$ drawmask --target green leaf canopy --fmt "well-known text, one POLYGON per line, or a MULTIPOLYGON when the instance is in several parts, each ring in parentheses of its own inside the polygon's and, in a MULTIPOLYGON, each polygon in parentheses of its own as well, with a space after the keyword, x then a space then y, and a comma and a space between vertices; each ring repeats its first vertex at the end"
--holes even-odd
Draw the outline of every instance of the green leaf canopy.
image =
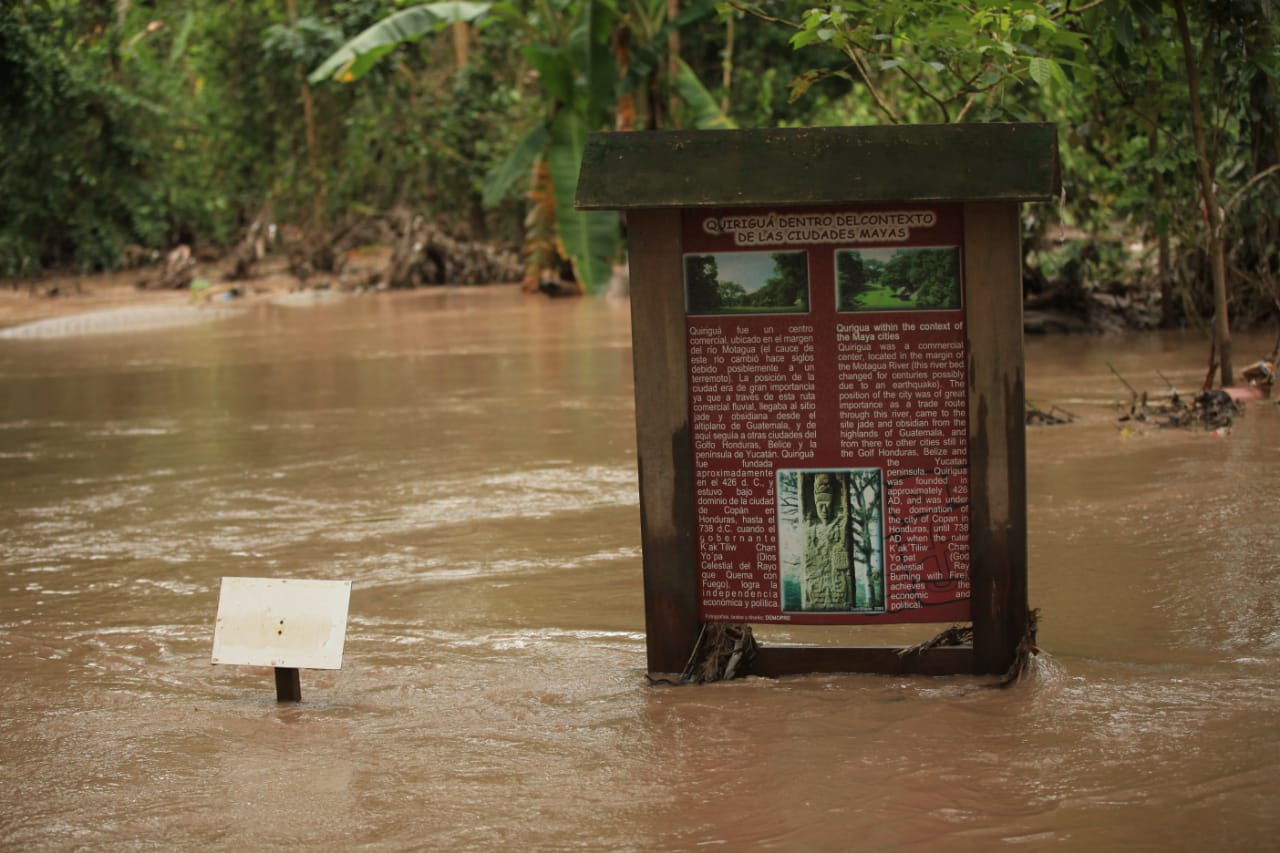
POLYGON ((412 7, 393 14, 376 23, 345 44, 329 57, 307 77, 312 85, 335 76, 344 82, 358 79, 380 58, 402 42, 415 40, 427 34, 436 32, 453 23, 474 21, 488 13, 491 4, 486 2, 467 2, 463 0, 449 0, 412 7))

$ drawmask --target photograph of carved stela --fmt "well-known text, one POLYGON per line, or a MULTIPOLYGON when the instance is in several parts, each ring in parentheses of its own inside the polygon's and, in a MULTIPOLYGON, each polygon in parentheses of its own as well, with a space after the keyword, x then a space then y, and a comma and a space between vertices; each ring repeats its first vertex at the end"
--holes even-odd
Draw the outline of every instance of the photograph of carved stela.
POLYGON ((783 610, 789 612, 884 612, 884 604, 882 472, 877 468, 829 470, 783 469, 777 474, 779 562, 783 591, 783 610))

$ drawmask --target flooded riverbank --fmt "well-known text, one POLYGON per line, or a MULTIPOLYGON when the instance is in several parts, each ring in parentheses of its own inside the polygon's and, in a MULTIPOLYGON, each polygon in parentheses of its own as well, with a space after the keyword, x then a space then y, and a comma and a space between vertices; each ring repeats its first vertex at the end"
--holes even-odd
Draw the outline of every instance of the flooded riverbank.
MULTIPOLYGON (((628 310, 607 299, 548 301, 500 288, 388 294, 305 308, 262 304, 217 324, 79 339, 0 341, 3 597, 0 607, 0 782, 0 839, 7 849, 301 848, 606 850, 767 849, 1255 849, 1280 833, 1275 777, 1279 768, 1280 572, 1269 511, 1279 473, 1280 414, 1273 403, 1255 404, 1229 433, 1120 429, 1112 403, 1128 398, 1107 364, 1138 385, 1161 391, 1154 370, 1190 389, 1203 376, 1205 346, 1197 335, 1028 339, 1028 398, 1077 413, 1076 424, 1029 431, 1030 602, 1041 610, 1041 655, 1027 684, 1002 692, 975 680, 827 676, 670 689, 646 684, 628 310), (302 705, 277 706, 270 672, 208 664, 219 580, 225 575, 351 578, 353 589, 343 670, 302 673, 302 705)), ((1242 359, 1272 342, 1238 338, 1242 359)))

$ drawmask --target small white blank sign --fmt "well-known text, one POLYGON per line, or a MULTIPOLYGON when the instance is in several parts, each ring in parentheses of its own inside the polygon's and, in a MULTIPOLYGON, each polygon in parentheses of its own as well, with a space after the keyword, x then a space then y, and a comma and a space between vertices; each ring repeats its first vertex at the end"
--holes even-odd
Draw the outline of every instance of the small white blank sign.
POLYGON ((278 579, 223 577, 213 641, 212 663, 305 669, 340 669, 345 638, 351 582, 299 579, 278 579))

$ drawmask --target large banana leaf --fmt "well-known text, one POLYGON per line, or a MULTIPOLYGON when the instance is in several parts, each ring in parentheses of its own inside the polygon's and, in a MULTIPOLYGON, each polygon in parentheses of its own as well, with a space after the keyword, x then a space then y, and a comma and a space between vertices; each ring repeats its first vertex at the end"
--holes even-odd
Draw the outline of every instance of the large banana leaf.
POLYGON ((453 23, 473 21, 485 15, 492 3, 461 0, 446 0, 412 7, 399 11, 376 23, 346 43, 329 57, 307 77, 312 85, 335 76, 345 83, 359 78, 380 58, 402 42, 415 40, 429 33, 436 32, 453 23))
POLYGON ((523 47, 522 52, 526 60, 538 74, 539 86, 550 101, 567 104, 572 102, 574 97, 576 71, 572 53, 564 48, 547 44, 531 44, 523 47))
POLYGON ((581 116, 570 110, 562 110, 552 122, 551 141, 547 154, 555 200, 557 229, 566 254, 573 261, 576 276, 586 292, 593 292, 606 285, 612 273, 612 265, 617 256, 620 245, 619 217, 615 212, 575 210, 574 205, 579 173, 586 135, 586 126, 581 116))
POLYGON ((542 155, 551 139, 550 131, 546 124, 541 122, 532 127, 503 160, 487 174, 483 191, 482 201, 485 206, 492 207, 500 203, 516 182, 527 179, 533 168, 534 163, 542 155))
POLYGON ((617 100, 617 68, 610 40, 617 14, 611 3, 594 0, 586 5, 582 24, 571 41, 572 47, 582 63, 585 101, 576 106, 589 127, 595 128, 604 124, 608 119, 617 100))
POLYGON ((678 62, 678 70, 675 82, 675 87, 681 98, 692 112, 692 124, 697 129, 729 129, 736 128, 736 123, 724 112, 711 94, 703 85, 691 68, 681 58, 678 62))

